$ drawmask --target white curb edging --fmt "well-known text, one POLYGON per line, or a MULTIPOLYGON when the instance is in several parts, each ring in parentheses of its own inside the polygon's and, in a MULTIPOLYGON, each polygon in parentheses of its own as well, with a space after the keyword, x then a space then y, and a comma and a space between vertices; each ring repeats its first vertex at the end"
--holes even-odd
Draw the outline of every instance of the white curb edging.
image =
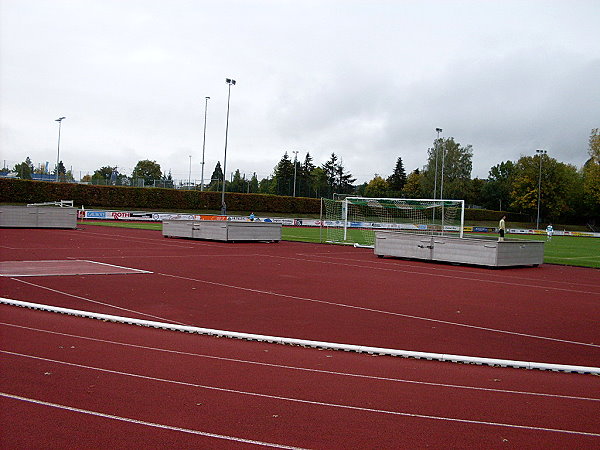
POLYGON ((593 367, 520 361, 425 352, 402 350, 307 340, 237 332, 159 322, 84 311, 22 301, 0 297, 0 303, 15 306, 107 321, 192 333, 282 344, 335 350, 352 351, 354 352, 422 359, 481 365, 544 370, 600 375, 600 367, 593 367))

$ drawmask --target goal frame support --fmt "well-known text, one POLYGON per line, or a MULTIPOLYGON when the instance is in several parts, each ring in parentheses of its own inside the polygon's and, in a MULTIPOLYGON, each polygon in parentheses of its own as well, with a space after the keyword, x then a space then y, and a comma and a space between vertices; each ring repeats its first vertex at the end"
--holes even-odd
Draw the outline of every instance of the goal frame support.
POLYGON ((464 220, 465 202, 464 200, 444 199, 419 199, 397 198, 382 198, 360 197, 356 196, 354 197, 346 197, 342 200, 343 232, 344 240, 348 239, 347 238, 348 220, 349 200, 373 200, 377 201, 381 200, 390 201, 421 202, 428 202, 441 204, 442 209, 441 226, 441 234, 444 235, 444 207, 446 202, 458 203, 461 205, 461 209, 459 233, 461 240, 464 236, 464 220))

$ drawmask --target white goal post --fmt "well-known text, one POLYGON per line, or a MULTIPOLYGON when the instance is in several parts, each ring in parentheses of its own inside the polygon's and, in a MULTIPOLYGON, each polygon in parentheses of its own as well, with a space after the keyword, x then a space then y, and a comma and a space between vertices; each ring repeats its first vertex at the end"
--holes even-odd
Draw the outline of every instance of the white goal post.
POLYGON ((370 246, 374 245, 374 230, 394 230, 437 235, 452 234, 463 238, 464 220, 464 200, 436 199, 373 198, 369 197, 347 197, 339 200, 323 199, 325 215, 323 225, 327 230, 327 241, 331 242, 363 245, 370 246))

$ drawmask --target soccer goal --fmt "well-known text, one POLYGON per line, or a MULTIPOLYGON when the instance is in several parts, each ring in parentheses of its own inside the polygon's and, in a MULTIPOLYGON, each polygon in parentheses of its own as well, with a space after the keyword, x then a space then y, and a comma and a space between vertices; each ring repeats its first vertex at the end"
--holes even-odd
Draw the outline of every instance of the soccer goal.
POLYGON ((326 231, 326 242, 345 244, 353 244, 357 246, 374 246, 375 236, 375 230, 394 230, 435 235, 453 234, 462 238, 464 225, 464 200, 416 199, 348 197, 341 199, 322 199, 323 204, 321 222, 326 231))

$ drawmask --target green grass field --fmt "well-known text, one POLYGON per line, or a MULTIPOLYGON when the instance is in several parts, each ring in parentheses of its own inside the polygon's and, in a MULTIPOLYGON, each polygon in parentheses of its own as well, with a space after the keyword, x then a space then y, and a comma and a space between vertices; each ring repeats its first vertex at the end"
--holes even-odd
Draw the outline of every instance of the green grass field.
MULTIPOLYGON (((596 268, 600 268, 600 239, 597 238, 554 236, 551 241, 547 241, 544 247, 544 262, 558 264, 596 268)), ((282 239, 289 241, 309 242, 318 243, 326 240, 326 231, 318 228, 304 228, 282 227, 282 239)), ((143 229, 162 230, 162 224, 154 222, 116 222, 86 221, 82 223, 95 225, 143 229)), ((506 238, 515 239, 546 240, 545 236, 520 235, 510 235, 506 238)), ((359 230, 350 230, 350 239, 360 243, 363 239, 359 230)), ((494 234, 480 235, 471 234, 467 236, 495 238, 494 234)))

